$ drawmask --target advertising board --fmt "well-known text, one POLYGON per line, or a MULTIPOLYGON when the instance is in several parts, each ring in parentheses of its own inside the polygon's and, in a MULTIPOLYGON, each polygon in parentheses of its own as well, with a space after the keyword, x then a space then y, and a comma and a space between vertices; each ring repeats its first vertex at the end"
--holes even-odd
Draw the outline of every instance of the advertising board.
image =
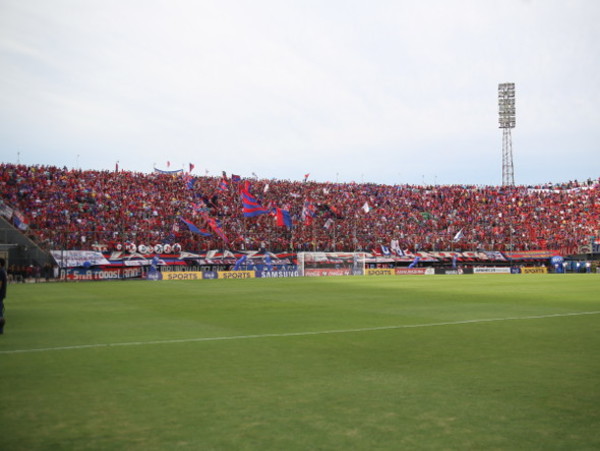
POLYGON ((547 274, 547 268, 545 267, 524 267, 522 268, 521 269, 521 273, 524 274, 547 274))
POLYGON ((217 271, 218 279, 244 279, 255 278, 255 271, 217 271))
POLYGON ((395 273, 393 268, 366 268, 365 270, 365 274, 369 276, 382 275, 394 275, 395 273))
POLYGON ((433 268, 411 268, 405 267, 407 268, 401 267, 403 268, 395 268, 395 274, 398 275, 430 275, 434 274, 434 272, 433 268))
POLYGON ((294 277, 299 277, 299 272, 297 268, 295 269, 268 270, 256 271, 256 277, 267 278, 271 278, 294 277))
POLYGON ((473 273, 476 274, 510 274, 511 272, 511 268, 509 267, 477 267, 473 268, 473 273))
POLYGON ((75 281, 92 281, 111 280, 130 279, 142 277, 142 268, 107 268, 103 269, 97 268, 92 268, 88 269, 82 268, 72 268, 68 269, 61 269, 60 278, 64 280, 75 281))
POLYGON ((162 280, 201 280, 203 277, 203 273, 199 271, 177 271, 173 272, 161 272, 162 276, 162 280))
POLYGON ((304 276, 316 277, 325 276, 339 276, 352 275, 352 268, 304 268, 304 276))

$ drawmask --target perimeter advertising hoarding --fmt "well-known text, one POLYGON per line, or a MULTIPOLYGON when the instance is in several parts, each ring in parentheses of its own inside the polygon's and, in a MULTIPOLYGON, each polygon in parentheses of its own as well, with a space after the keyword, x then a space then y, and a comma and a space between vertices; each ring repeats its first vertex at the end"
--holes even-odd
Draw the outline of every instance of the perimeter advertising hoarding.
POLYGON ((299 272, 295 264, 293 269, 268 270, 256 271, 256 277, 265 278, 270 278, 293 277, 299 277, 299 272))
POLYGON ((161 280, 199 280, 203 279, 203 273, 200 271, 181 271, 169 272, 165 271, 160 273, 162 275, 161 280))
POLYGON ((474 268, 473 269, 473 273, 476 274, 511 274, 511 268, 509 267, 482 267, 476 268, 478 267, 474 268))
POLYGON ((464 272, 463 268, 452 269, 444 268, 435 268, 434 270, 434 274, 439 275, 460 275, 464 274, 464 272))
POLYGON ((365 274, 373 276, 374 275, 431 275, 435 274, 434 268, 411 268, 403 267, 401 268, 369 268, 365 269, 365 274))
POLYGON ((352 268, 304 268, 304 276, 316 277, 325 276, 345 276, 353 274, 352 268))
POLYGON ((163 280, 189 280, 212 279, 245 279, 258 277, 267 278, 298 277, 299 275, 297 267, 295 265, 285 270, 279 270, 245 271, 211 271, 193 272, 189 271, 167 272, 162 272, 160 279, 163 280))
POLYGON ((60 273, 60 278, 63 280, 77 281, 96 280, 94 281, 103 280, 114 280, 125 279, 142 278, 142 268, 107 268, 103 269, 97 268, 92 268, 88 269, 82 268, 71 268, 69 269, 62 269, 60 273))
POLYGON ((435 273, 433 268, 395 268, 395 274, 398 275, 432 275, 435 273))
POLYGON ((394 269, 392 268, 366 268, 365 270, 365 274, 370 276, 377 275, 394 275, 394 269))
POLYGON ((521 269, 521 273, 524 274, 547 274, 547 268, 545 267, 524 267, 522 268, 521 269))
POLYGON ((219 271, 217 272, 219 280, 220 279, 244 279, 255 278, 255 271, 219 271))

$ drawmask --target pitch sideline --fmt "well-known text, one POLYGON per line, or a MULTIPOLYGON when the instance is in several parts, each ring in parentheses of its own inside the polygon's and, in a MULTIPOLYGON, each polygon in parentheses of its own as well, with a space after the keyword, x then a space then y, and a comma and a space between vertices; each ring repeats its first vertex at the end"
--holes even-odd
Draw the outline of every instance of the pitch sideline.
POLYGON ((128 342, 114 343, 101 343, 93 344, 26 349, 6 350, 0 351, 0 355, 55 351, 74 350, 96 348, 169 344, 233 340, 256 339, 263 338, 303 336, 352 333, 417 328, 459 325, 483 323, 522 320, 528 320, 579 316, 600 314, 600 311, 590 311, 588 312, 574 312, 558 314, 538 315, 518 317, 490 318, 433 323, 414 324, 348 329, 281 333, 246 335, 218 337, 208 337, 162 340, 128 342))

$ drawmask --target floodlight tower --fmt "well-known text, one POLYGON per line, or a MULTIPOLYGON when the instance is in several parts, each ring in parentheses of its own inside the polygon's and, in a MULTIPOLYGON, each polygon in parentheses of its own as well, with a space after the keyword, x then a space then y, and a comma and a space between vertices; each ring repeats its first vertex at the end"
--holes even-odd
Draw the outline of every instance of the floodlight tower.
POLYGON ((512 149, 512 144, 511 129, 515 128, 516 122, 515 95, 515 83, 500 83, 498 87, 499 117, 499 128, 503 129, 502 146, 502 186, 514 186, 514 173, 512 149))

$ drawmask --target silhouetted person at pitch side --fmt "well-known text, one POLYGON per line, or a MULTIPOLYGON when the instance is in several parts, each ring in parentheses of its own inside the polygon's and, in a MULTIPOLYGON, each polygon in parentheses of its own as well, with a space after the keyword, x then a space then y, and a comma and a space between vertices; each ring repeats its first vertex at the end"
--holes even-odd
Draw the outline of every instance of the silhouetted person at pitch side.
POLYGON ((4 308, 4 300, 6 296, 7 284, 8 284, 7 279, 7 275, 5 266, 6 262, 4 258, 0 258, 0 334, 3 334, 3 330, 5 322, 4 313, 5 309, 4 308))

